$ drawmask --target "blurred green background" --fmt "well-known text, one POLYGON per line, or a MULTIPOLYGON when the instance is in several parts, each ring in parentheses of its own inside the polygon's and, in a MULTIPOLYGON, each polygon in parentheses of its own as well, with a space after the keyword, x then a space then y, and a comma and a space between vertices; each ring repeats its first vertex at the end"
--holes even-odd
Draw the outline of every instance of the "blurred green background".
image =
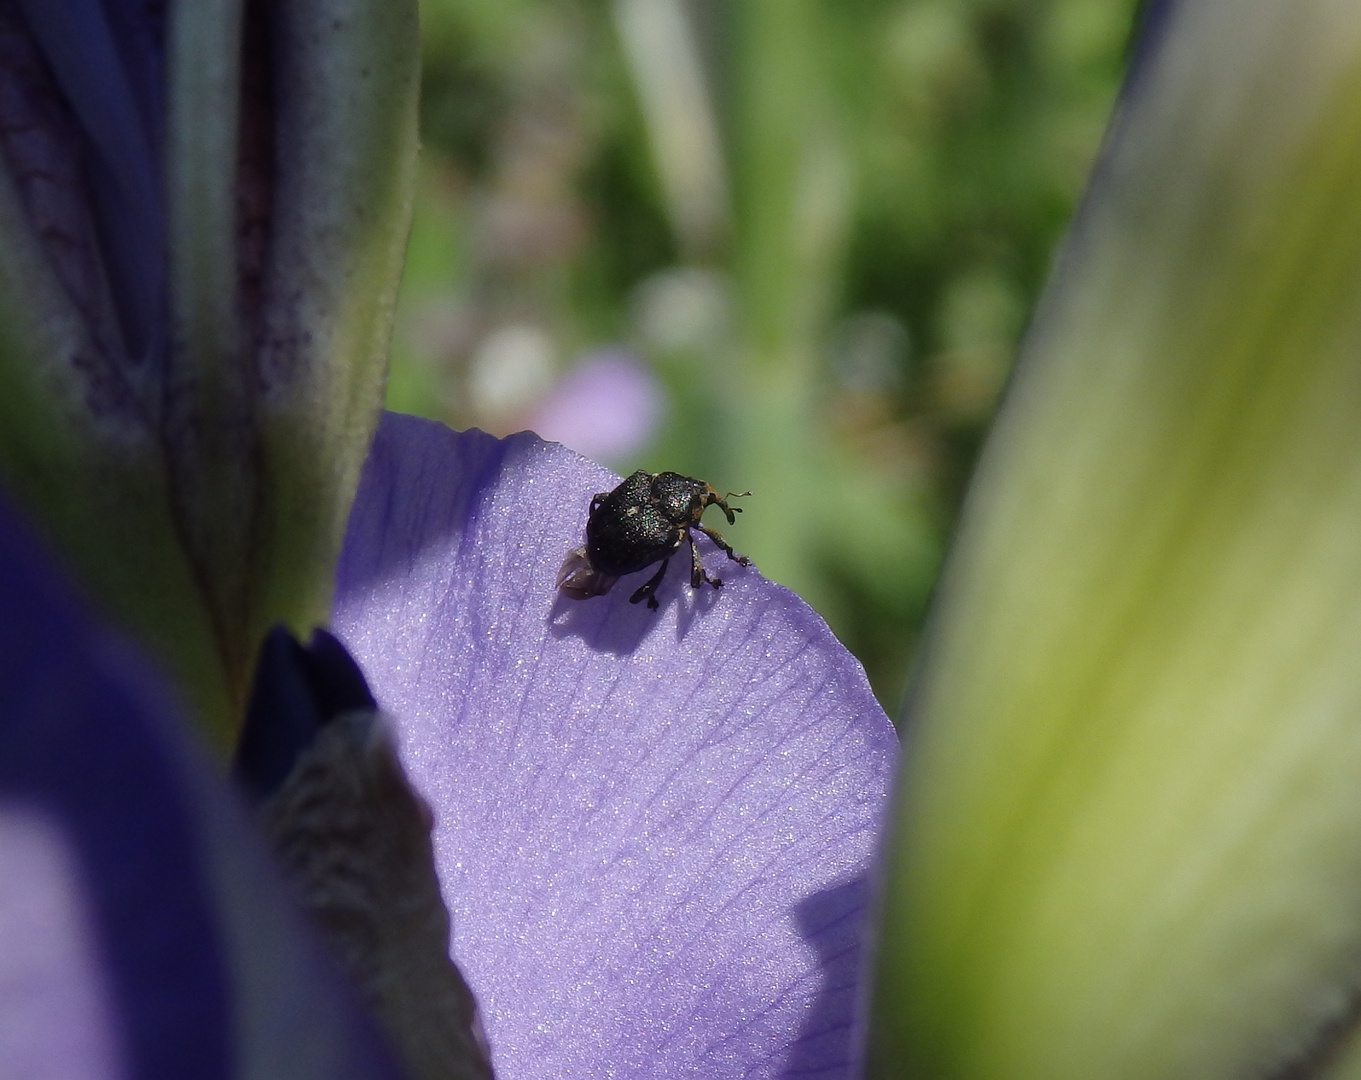
POLYGON ((423 158, 413 234, 398 312, 388 406, 500 434, 531 427, 621 471, 670 469, 707 479, 720 490, 755 491, 728 538, 766 574, 804 595, 862 661, 886 710, 896 717, 921 620, 965 482, 1055 246, 1084 182, 1116 93, 1134 14, 1134 0, 422 0, 424 47, 423 158))

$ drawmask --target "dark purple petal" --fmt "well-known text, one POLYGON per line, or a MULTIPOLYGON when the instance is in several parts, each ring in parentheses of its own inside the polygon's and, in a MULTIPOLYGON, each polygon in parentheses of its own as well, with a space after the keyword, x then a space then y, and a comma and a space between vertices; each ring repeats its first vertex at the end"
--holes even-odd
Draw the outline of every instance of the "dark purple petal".
POLYGON ((1155 56, 1176 8, 1184 5, 1177 0, 1141 0, 1135 14, 1129 40, 1125 79, 1120 94, 1122 103, 1136 92, 1143 80, 1150 60, 1155 56))
POLYGON ((0 502, 0 945, 0 1074, 19 1059, 30 1075, 209 1080, 236 1075, 381 1078, 397 1076, 367 1017, 312 945, 221 779, 183 742, 172 710, 138 658, 96 626, 4 503, 0 502))
POLYGON ((374 712, 377 707, 357 665, 336 639, 322 628, 315 629, 308 645, 299 644, 282 624, 270 630, 257 657, 254 682, 232 767, 232 778, 254 803, 273 794, 293 770, 299 755, 312 743, 323 726, 342 713, 353 711, 374 712))
POLYGON ((164 202, 159 151, 164 120, 164 6, 144 0, 17 0, 30 29, 81 134, 81 151, 109 287, 117 304, 127 349, 134 360, 142 360, 163 341, 164 244, 164 202))
POLYGON ((532 1078, 848 1076, 872 860, 897 750, 896 738, 856 662, 797 596, 732 563, 702 540, 706 568, 728 584, 692 593, 683 554, 659 590, 660 612, 627 601, 645 573, 625 578, 610 595, 574 602, 553 588, 564 554, 581 543, 588 501, 619 478, 528 432, 505 440, 388 414, 366 465, 339 572, 334 626, 358 657, 381 704, 398 718, 407 768, 436 811, 436 857, 454 924, 454 955, 480 999, 498 1073, 505 1080, 532 1078))

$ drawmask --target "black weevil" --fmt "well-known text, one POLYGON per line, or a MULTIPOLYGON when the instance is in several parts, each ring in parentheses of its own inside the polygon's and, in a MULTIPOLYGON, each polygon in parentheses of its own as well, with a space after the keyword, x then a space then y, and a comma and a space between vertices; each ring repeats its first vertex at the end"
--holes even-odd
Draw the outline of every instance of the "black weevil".
POLYGON ((583 599, 608 593, 618 578, 661 562, 659 570, 629 598, 635 604, 646 598, 650 610, 659 607, 655 594, 672 556, 687 539, 691 547, 691 588, 699 588, 705 580, 717 589, 723 582, 703 571, 691 529, 699 529, 726 553, 729 559, 746 567, 749 559, 736 553, 718 532, 703 524, 700 517, 709 505, 718 505, 731 525, 741 508, 729 508, 725 498, 746 496, 748 492, 720 497, 710 484, 672 472, 653 474, 638 470, 610 492, 596 494, 591 501, 586 530, 587 543, 569 552, 558 574, 557 585, 568 597, 583 599))

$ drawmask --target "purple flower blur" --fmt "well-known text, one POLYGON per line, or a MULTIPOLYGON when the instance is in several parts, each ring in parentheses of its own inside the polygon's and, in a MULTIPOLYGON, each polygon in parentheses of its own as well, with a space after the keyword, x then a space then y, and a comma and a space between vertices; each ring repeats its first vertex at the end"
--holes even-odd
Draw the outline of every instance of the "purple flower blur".
POLYGON ((654 437, 665 412, 665 392, 658 378, 639 358, 624 350, 606 350, 585 359, 568 373, 532 411, 529 426, 547 440, 560 442, 588 458, 607 462, 624 461, 643 450, 654 437))
POLYGON ((389 413, 367 462, 339 570, 334 626, 364 667, 381 705, 397 718, 409 772, 436 812, 436 860, 454 924, 453 953, 480 1000, 498 1075, 514 1080, 537 1077, 850 1075, 871 864, 896 754, 896 738, 857 664, 803 601, 751 571, 725 565, 725 588, 690 592, 684 567, 674 566, 659 592, 660 612, 627 604, 628 589, 581 603, 560 598, 552 586, 564 552, 579 542, 589 497, 617 482, 606 470, 527 433, 502 440, 389 413))
POLYGON ((223 782, 184 737, 184 724, 141 658, 98 624, 4 501, 0 498, 0 1076, 72 1080, 214 1078, 255 1075, 322 1080, 397 1080, 399 1074, 370 1019, 303 924, 223 782))

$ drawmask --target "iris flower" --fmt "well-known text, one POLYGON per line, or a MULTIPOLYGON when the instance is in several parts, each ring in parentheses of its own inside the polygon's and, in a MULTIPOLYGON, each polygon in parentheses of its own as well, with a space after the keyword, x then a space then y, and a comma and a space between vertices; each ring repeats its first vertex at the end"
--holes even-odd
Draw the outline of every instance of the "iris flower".
MULTIPOLYGON (((414 134, 414 24, 410 5, 362 2, 172 5, 38 1, 0 6, 1 224, 0 370, 5 498, 0 535, 0 1075, 385 1077, 437 1075, 404 1036, 422 1001, 392 1011, 429 959, 404 947, 412 929, 443 933, 478 1002, 494 1065, 503 1077, 846 1075, 851 1067, 872 862, 898 742, 858 665, 799 598, 745 569, 698 593, 674 567, 653 613, 619 593, 578 605, 554 589, 563 555, 579 543, 590 496, 616 482, 604 469, 527 435, 502 442, 396 416, 377 423, 383 348, 406 221, 414 134), (380 939, 351 986, 332 948, 302 916, 248 813, 203 752, 232 744, 257 644, 272 621, 324 622, 334 592, 333 628, 357 657, 383 715, 372 713, 366 690, 324 716, 345 682, 308 652, 280 677, 267 647, 252 703, 287 731, 317 721, 282 788, 260 782, 267 807, 328 733, 354 731, 361 765, 394 743, 429 812, 444 907, 415 910, 398 894, 356 931, 380 939), (168 690, 120 635, 133 635, 171 678, 168 690)), ((327 912, 355 914, 393 879, 330 876, 327 912)), ((280 863, 335 860, 326 836, 366 829, 368 820, 324 819, 315 845, 279 849, 280 863)))
MULTIPOLYGON (((436 861, 453 924, 453 953, 478 997, 498 1076, 779 1076, 791 1072, 848 1075, 870 871, 897 743, 858 666, 800 600, 748 570, 730 577, 721 593, 692 594, 680 574, 668 578, 657 615, 618 592, 589 605, 557 599, 552 583, 567 543, 580 533, 584 491, 610 481, 606 471, 528 434, 504 441, 393 415, 381 426, 357 500, 339 576, 336 621, 396 724, 410 776, 434 810, 436 861)), ((260 1019, 306 992, 293 954, 270 956, 289 923, 275 885, 212 772, 188 757, 143 678, 122 671, 123 659, 21 542, 2 549, 12 587, 42 581, 51 596, 1 604, 10 701, 0 731, 0 856, 19 895, 0 909, 0 954, 27 962, 0 984, 0 1010, 30 1022, 0 1029, 49 1068, 67 1052, 69 1030, 108 1049, 136 1035, 127 994, 176 994, 165 961, 166 907, 215 945, 184 978, 216 983, 197 1007, 227 1061, 270 1060, 283 1027, 260 1019), (181 799, 166 806, 121 797, 141 784, 139 768, 181 799), (243 967, 260 982, 236 988, 257 1028, 239 1029, 226 996, 243 967), (73 1019, 55 1005, 69 982, 87 986, 85 1011, 73 1019), (93 771, 102 782, 75 808, 70 791, 93 771), (100 963, 112 931, 130 938, 126 953, 100 963), (104 831, 118 858, 102 857, 90 830, 104 831), (31 728, 51 743, 28 751, 31 728), (104 698, 133 700, 85 713, 104 698), (52 692, 53 684, 84 691, 71 698, 52 692)), ((340 1022, 326 998, 300 1019, 317 1043, 340 1022)), ((287 1075, 321 1075, 346 1052, 344 1040, 287 1075)), ((124 1061, 130 1075, 159 1075, 133 1045, 124 1061)))

